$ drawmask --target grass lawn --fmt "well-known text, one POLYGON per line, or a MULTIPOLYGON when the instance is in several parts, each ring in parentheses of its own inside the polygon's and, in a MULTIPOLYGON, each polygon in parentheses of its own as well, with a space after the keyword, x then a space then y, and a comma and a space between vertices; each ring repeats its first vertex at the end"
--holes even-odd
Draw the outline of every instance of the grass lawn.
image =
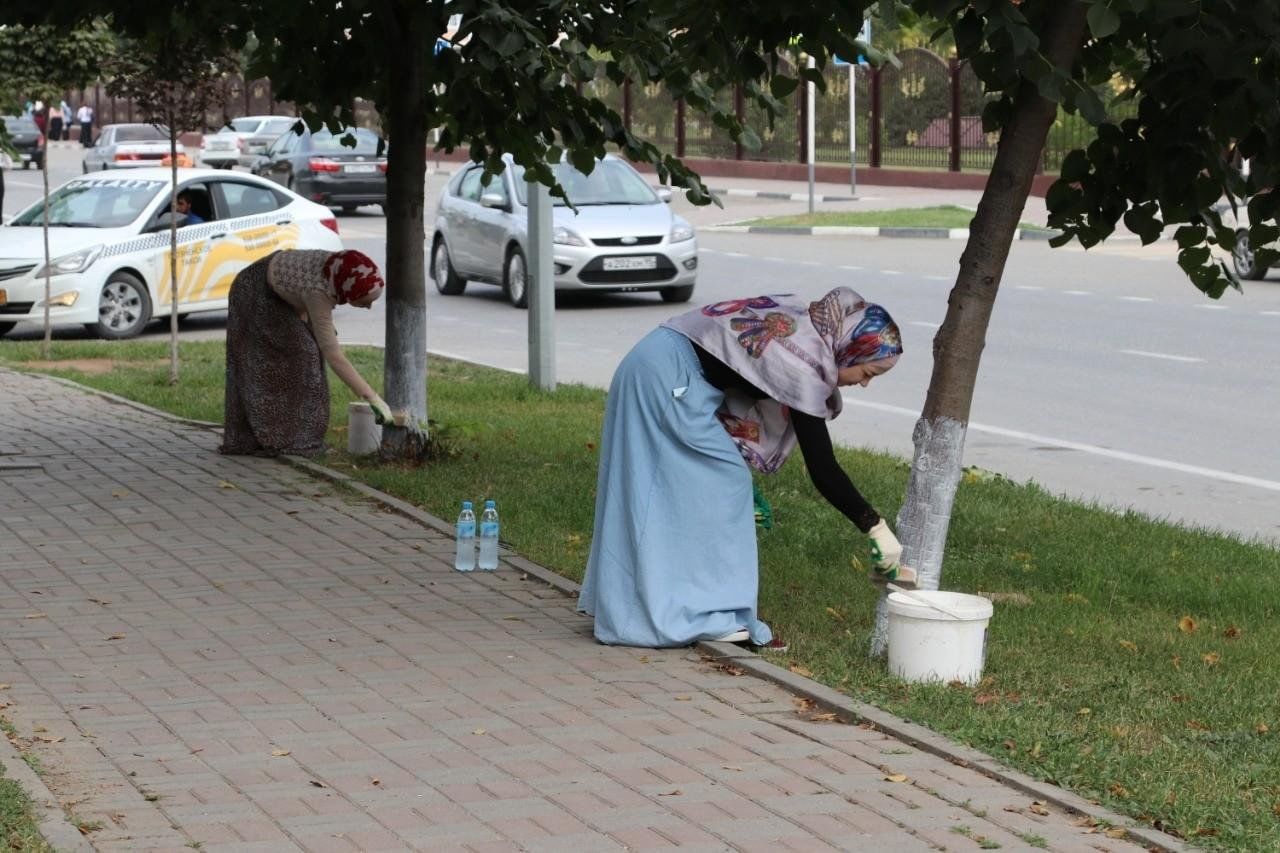
MULTIPOLYGON (((791 227, 826 226, 840 226, 934 228, 968 228, 974 214, 971 210, 953 205, 944 205, 924 208, 903 208, 883 210, 831 211, 754 219, 739 224, 755 226, 791 227)), ((1023 228, 1043 229, 1028 223, 1021 223, 1023 228)))
MULTIPOLYGON (((17 782, 7 777, 0 769, 0 848, 13 853, 52 853, 52 849, 40 835, 30 802, 25 792, 17 782)), ((4 736, 7 723, 0 717, 0 736, 4 736)))
MULTIPOLYGON (((890 678, 864 652, 876 597, 857 560, 866 552, 865 539, 816 494, 797 455, 780 473, 761 482, 774 508, 776 527, 761 534, 761 614, 792 646, 784 661, 826 684, 971 744, 1014 766, 1216 850, 1280 850, 1280 551, 1093 508, 997 478, 969 476, 959 489, 949 540, 944 584, 948 589, 1000 593, 988 638, 987 678, 976 688, 907 685, 890 678)), ((450 519, 462 499, 496 498, 502 511, 504 540, 531 559, 579 580, 589 548, 603 392, 572 385, 549 394, 531 390, 523 377, 435 358, 430 365, 431 414, 452 454, 422 470, 351 460, 336 452, 326 462, 450 519)), ((183 383, 175 389, 166 385, 165 343, 67 343, 53 347, 57 359, 115 359, 111 372, 93 373, 54 367, 51 371, 191 418, 221 420, 224 352, 219 342, 183 344, 183 383)), ((907 461, 848 449, 839 451, 842 463, 875 506, 892 519, 905 489, 907 461)), ((348 355, 375 387, 381 387, 381 352, 351 347, 348 355)), ((333 447, 345 447, 344 412, 351 395, 333 380, 333 447)), ((37 344, 0 343, 0 362, 15 366, 39 358, 37 344)))

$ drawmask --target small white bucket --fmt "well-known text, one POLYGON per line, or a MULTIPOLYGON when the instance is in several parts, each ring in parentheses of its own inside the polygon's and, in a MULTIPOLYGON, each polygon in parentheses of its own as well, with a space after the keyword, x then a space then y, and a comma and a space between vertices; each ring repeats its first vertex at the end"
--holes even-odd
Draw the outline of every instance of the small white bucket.
POLYGON ((953 592, 913 590, 910 597, 897 591, 888 595, 888 672, 907 681, 916 682, 925 681, 960 682, 973 686, 980 680, 984 663, 986 630, 993 611, 992 602, 980 596, 953 592), (942 610, 928 606, 925 602, 937 603, 942 610))
POLYGON ((367 402, 351 402, 348 408, 348 452, 354 455, 367 455, 377 452, 381 443, 382 427, 377 424, 371 407, 367 402))

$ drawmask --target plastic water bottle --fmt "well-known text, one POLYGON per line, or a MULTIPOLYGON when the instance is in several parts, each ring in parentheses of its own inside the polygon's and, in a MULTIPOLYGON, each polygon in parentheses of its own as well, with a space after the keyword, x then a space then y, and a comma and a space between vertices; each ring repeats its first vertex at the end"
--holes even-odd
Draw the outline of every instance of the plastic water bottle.
POLYGON ((471 501, 464 501, 456 526, 456 544, 455 569, 461 572, 468 572, 474 570, 476 565, 476 520, 471 501))
POLYGON ((486 500, 480 520, 478 569, 490 571, 496 570, 498 562, 499 521, 495 500, 486 500))

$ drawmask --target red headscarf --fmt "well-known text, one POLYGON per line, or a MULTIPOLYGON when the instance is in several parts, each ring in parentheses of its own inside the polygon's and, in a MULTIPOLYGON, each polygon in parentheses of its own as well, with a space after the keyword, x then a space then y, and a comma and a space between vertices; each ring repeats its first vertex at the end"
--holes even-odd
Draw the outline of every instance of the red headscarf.
POLYGON ((372 293, 375 299, 380 295, 385 284, 375 263, 366 255, 356 250, 345 250, 331 255, 324 265, 324 273, 333 288, 339 304, 361 301, 372 293))

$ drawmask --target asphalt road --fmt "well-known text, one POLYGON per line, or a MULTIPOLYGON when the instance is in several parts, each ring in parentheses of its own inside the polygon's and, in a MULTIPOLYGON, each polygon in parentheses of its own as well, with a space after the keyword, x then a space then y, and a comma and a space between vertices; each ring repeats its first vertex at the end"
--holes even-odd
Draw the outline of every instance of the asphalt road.
MULTIPOLYGON (((1280 271, 1216 302, 1196 292, 1178 269, 1169 243, 1144 248, 1128 241, 1088 252, 1027 241, 1015 243, 990 328, 971 416, 965 462, 1019 480, 1035 480, 1051 491, 1199 526, 1280 542, 1280 386, 1274 374, 1280 331, 1280 271)), ((847 410, 831 427, 836 440, 910 456, 912 428, 923 404, 932 366, 931 339, 944 316, 963 241, 730 234, 702 230, 698 303, 769 292, 818 297, 835 285, 846 284, 888 307, 903 329, 906 356, 888 377, 846 392, 847 410)), ((632 344, 677 309, 662 303, 655 294, 560 296, 556 315, 557 379, 606 387, 616 364, 632 344)), ((498 288, 472 284, 462 297, 443 297, 428 283, 428 345, 431 351, 522 372, 527 364, 527 313, 507 306, 498 288)), ((680 209, 700 226, 766 214, 799 212, 805 203, 730 197, 724 209, 680 209)), ((382 261, 384 221, 373 207, 338 220, 346 243, 382 261)), ((344 341, 381 344, 385 311, 381 304, 369 312, 342 308, 336 319, 344 341)), ((6 212, 15 212, 21 194, 37 198, 37 174, 10 173, 6 212)), ((222 316, 192 317, 187 337, 220 337, 225 327, 222 316)), ((61 161, 50 176, 55 185, 72 174, 61 161)), ((873 206, 876 187, 864 187, 861 205, 873 206)), ((33 338, 40 330, 21 326, 12 336, 33 338)), ((82 329, 58 329, 58 337, 83 337, 82 329)), ((432 199, 444 179, 432 176, 427 186, 432 199)))

